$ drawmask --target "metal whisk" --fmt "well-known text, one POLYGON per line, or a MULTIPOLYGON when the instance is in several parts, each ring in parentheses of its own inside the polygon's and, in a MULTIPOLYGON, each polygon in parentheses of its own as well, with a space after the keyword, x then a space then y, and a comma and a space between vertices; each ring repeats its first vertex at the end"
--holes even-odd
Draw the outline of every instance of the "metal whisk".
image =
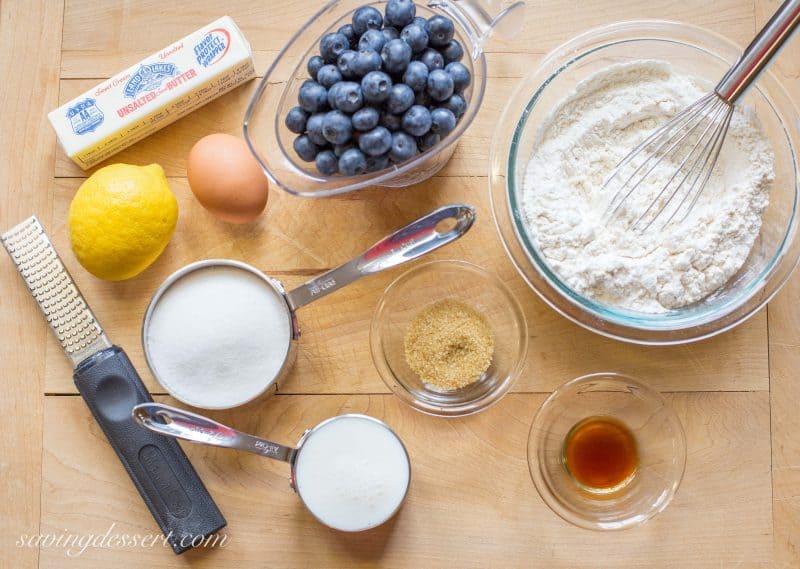
POLYGON ((735 105, 744 93, 766 67, 800 22, 800 0, 786 0, 762 29, 716 86, 714 91, 702 97, 654 132, 622 159, 604 182, 603 190, 617 188, 607 207, 604 218, 607 224, 618 216, 635 192, 642 191, 642 186, 655 171, 661 172, 671 163, 679 164, 669 173, 667 181, 644 209, 633 216, 629 229, 647 231, 658 219, 666 217, 662 229, 681 213, 680 220, 685 219, 697 202, 713 171, 724 143, 735 105))

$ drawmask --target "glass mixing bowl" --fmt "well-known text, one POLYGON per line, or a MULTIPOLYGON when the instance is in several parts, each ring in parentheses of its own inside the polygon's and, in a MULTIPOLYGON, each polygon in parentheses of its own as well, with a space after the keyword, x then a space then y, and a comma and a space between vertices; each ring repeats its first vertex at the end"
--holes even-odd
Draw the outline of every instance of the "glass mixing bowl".
POLYGON ((500 400, 510 389, 523 368, 527 351, 528 332, 524 314, 520 305, 509 289, 498 278, 479 267, 463 261, 445 260, 422 264, 404 273, 388 286, 378 304, 372 320, 370 336, 371 351, 374 363, 383 381, 399 398, 412 407, 427 414, 449 417, 462 416, 479 412, 500 400), (445 299, 451 299, 465 303, 485 316, 495 339, 491 365, 478 381, 460 389, 442 390, 426 383, 410 368, 405 357, 405 334, 410 323, 425 307, 445 299))
POLYGON ((686 456, 685 434, 676 414, 659 393, 631 378, 613 373, 597 373, 574 379, 557 388, 543 403, 536 414, 529 434, 527 455, 531 477, 541 497, 553 511, 567 521, 581 527, 598 530, 613 530, 629 528, 643 523, 666 508, 675 494, 684 475, 686 456), (610 419, 625 426, 634 437, 638 458, 635 472, 621 487, 601 492, 586 488, 569 472, 565 443, 575 427, 588 418, 610 419))
POLYGON ((798 261, 800 242, 796 239, 799 177, 796 155, 800 140, 800 123, 796 109, 777 79, 769 72, 764 73, 742 102, 754 109, 775 152, 775 179, 759 235, 743 267, 722 288, 703 300, 691 305, 659 314, 641 313, 605 305, 575 292, 553 271, 534 245, 523 224, 520 202, 525 169, 539 129, 553 107, 583 79, 610 65, 645 59, 658 59, 670 62, 677 71, 709 80, 712 87, 740 54, 741 49, 721 36, 694 26, 662 21, 630 21, 592 30, 564 44, 545 57, 533 74, 523 81, 510 100, 496 129, 490 153, 490 197, 496 225, 507 252, 521 275, 543 300, 562 315, 584 327, 609 337, 641 344, 678 344, 709 337, 734 327, 752 315, 776 293, 788 278, 798 261))
POLYGON ((292 142, 297 135, 289 131, 284 122, 287 112, 297 104, 297 94, 302 83, 309 78, 306 65, 310 57, 318 53, 320 37, 351 22, 353 12, 361 6, 372 5, 383 14, 386 2, 365 2, 361 0, 334 0, 329 2, 298 31, 280 52, 261 80, 246 111, 243 126, 245 140, 270 181, 292 194, 305 197, 326 197, 372 186, 403 187, 418 183, 432 176, 446 164, 455 149, 455 143, 474 118, 482 102, 486 84, 486 61, 482 45, 492 33, 511 39, 522 28, 524 1, 508 3, 497 0, 436 0, 426 3, 417 0, 417 15, 428 18, 438 13, 447 15, 455 22, 455 38, 461 43, 465 53, 462 63, 471 71, 472 80, 464 95, 468 108, 452 132, 432 148, 399 165, 393 165, 382 171, 356 176, 324 176, 318 173, 313 164, 302 161, 293 150, 292 142))

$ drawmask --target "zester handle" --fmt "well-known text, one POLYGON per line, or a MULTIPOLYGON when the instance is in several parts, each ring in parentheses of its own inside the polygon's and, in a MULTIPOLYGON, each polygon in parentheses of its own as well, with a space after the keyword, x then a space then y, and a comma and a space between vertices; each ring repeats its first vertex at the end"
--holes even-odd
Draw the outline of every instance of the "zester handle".
POLYGON ((795 30, 800 22, 800 0, 786 0, 754 38, 737 61, 715 87, 715 91, 722 99, 731 104, 735 103, 755 81, 795 30))
POLYGON ((226 521, 186 456, 175 440, 155 434, 139 426, 130 415, 134 405, 153 401, 123 349, 114 346, 92 355, 76 367, 74 374, 75 384, 164 534, 176 554, 182 553, 201 541, 205 537, 226 526, 226 521))

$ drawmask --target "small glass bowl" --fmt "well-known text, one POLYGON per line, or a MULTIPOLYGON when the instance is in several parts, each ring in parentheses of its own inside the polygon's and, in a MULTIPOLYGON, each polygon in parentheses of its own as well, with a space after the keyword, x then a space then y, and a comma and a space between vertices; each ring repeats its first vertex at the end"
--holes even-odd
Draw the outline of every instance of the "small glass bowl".
POLYGON ((524 366, 528 338, 527 325, 521 306, 506 286, 496 277, 479 267, 463 261, 445 260, 422 264, 404 273, 388 286, 378 304, 372 320, 370 339, 373 361, 383 381, 402 400, 417 410, 432 415, 450 417, 469 415, 483 410, 500 400, 509 390, 524 366), (477 382, 458 390, 443 390, 423 382, 406 362, 404 344, 407 327, 417 314, 428 305, 444 299, 451 299, 463 302, 484 315, 489 323, 494 339, 494 352, 491 365, 477 382))
POLYGON ((556 389, 543 403, 536 414, 529 434, 527 455, 531 477, 541 497, 553 511, 565 520, 579 527, 596 530, 618 530, 640 525, 665 509, 672 499, 683 477, 686 457, 686 445, 684 431, 676 414, 659 393, 632 378, 613 373, 597 373, 572 379, 556 389), (638 468, 628 483, 611 492, 589 491, 573 478, 565 465, 564 446, 568 435, 576 424, 590 417, 610 418, 625 425, 635 437, 638 453, 638 468))

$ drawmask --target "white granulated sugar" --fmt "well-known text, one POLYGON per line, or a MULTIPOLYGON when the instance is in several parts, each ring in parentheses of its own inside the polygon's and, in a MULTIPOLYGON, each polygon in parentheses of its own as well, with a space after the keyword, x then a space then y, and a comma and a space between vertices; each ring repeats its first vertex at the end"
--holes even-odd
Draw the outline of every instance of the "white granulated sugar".
POLYGON ((219 266, 199 269, 181 278, 168 288, 159 300, 151 316, 145 336, 151 362, 160 382, 185 403, 202 407, 221 408, 239 404, 260 393, 279 372, 289 349, 291 334, 285 301, 257 276, 243 269, 230 266, 219 266))
POLYGON ((693 78, 676 73, 667 62, 646 60, 610 66, 583 81, 554 110, 540 130, 526 171, 523 189, 523 205, 528 234, 554 271, 575 291, 603 303, 641 312, 659 313, 698 302, 724 285, 743 265, 760 230, 762 214, 768 203, 769 188, 774 178, 773 152, 754 113, 746 108, 736 108, 717 166, 697 204, 685 220, 668 225, 665 230, 631 231, 626 223, 652 199, 654 186, 660 188, 667 179, 662 176, 646 180, 652 187, 633 194, 617 223, 604 224, 603 215, 615 190, 602 190, 603 182, 619 161, 656 128, 709 91, 709 86, 693 78))

